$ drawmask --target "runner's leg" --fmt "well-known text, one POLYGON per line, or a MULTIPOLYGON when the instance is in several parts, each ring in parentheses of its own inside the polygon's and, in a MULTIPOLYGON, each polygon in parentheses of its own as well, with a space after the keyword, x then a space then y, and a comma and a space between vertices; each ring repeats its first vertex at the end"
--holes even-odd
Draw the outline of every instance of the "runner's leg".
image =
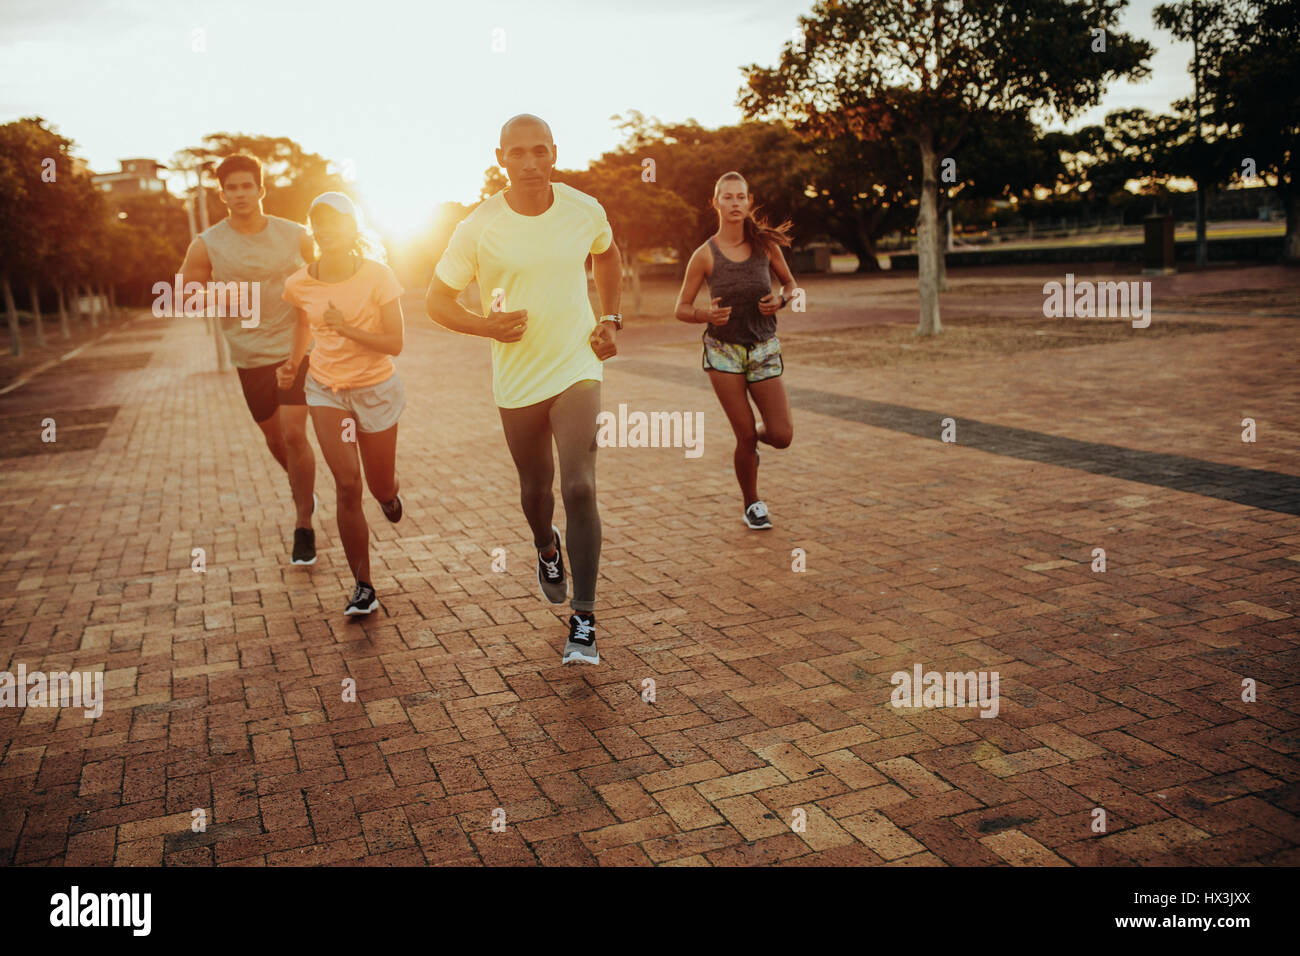
POLYGON ((533 534, 535 547, 540 551, 548 550, 555 544, 552 529, 554 506, 553 486, 555 466, 552 448, 552 436, 548 415, 549 401, 520 408, 511 409, 499 408, 506 440, 520 478, 520 498, 525 517, 533 534))
POLYGON ((282 431, 288 477, 296 508, 296 528, 312 528, 313 495, 315 476, 315 457, 306 430, 308 413, 305 405, 281 405, 278 411, 282 431))
POLYGON ((750 405, 744 373, 722 372, 709 368, 708 374, 714 389, 736 437, 736 446, 733 458, 735 472, 741 489, 745 507, 760 499, 757 492, 757 432, 753 410, 750 405))
POLYGON ((256 423, 263 433, 268 449, 282 469, 288 472, 288 458, 280 412, 278 408, 267 418, 256 423))
POLYGON ((309 406, 319 446, 336 483, 336 509, 339 532, 350 567, 356 580, 370 583, 368 528, 362 507, 362 473, 355 444, 343 441, 343 419, 354 417, 341 409, 321 406, 309 406))
POLYGON ((371 493, 380 504, 390 502, 398 494, 399 486, 395 474, 395 457, 398 426, 395 424, 386 430, 370 433, 357 431, 358 444, 366 482, 371 493))
POLYGON ((762 423, 757 426, 756 433, 757 441, 766 443, 776 448, 786 448, 791 444, 793 432, 792 415, 788 398, 781 375, 747 385, 752 396, 762 418, 762 423))
POLYGON ((596 585, 602 539, 602 530, 597 504, 595 474, 597 417, 600 411, 601 382, 584 379, 571 386, 557 396, 550 410, 550 424, 555 436, 561 471, 561 491, 566 513, 566 539, 573 580, 572 608, 579 612, 594 612, 596 585))

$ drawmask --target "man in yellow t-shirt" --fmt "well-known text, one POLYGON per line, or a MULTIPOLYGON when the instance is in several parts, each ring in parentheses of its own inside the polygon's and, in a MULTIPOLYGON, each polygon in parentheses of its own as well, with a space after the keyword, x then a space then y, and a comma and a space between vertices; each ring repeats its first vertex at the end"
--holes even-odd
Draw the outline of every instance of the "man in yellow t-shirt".
POLYGON ((603 209, 595 199, 566 185, 549 181, 557 156, 549 125, 535 115, 521 114, 503 125, 495 160, 508 173, 509 187, 484 201, 456 229, 430 283, 425 305, 431 318, 449 330, 492 338, 494 395, 509 448, 520 477, 521 502, 538 550, 538 579, 544 598, 561 605, 568 594, 560 534, 552 522, 554 507, 552 437, 558 450, 570 558, 574 579, 570 633, 561 662, 599 663, 594 630, 595 589, 601 544, 601 527, 595 495, 596 428, 603 360, 616 354, 615 330, 620 329, 622 262, 603 209), (585 260, 590 253, 602 315, 597 323, 588 296, 585 260), (481 312, 466 310, 456 300, 472 280, 478 283, 481 312))

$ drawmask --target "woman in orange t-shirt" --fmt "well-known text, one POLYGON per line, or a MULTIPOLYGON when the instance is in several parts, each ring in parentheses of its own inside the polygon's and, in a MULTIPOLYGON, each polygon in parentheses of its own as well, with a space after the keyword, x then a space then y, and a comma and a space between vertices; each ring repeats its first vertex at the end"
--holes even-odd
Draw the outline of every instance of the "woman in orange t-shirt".
POLYGON ((400 300, 403 289, 388 265, 364 255, 373 244, 364 239, 355 205, 343 193, 327 192, 314 199, 309 214, 313 236, 322 253, 317 261, 291 275, 285 282, 284 299, 296 307, 297 321, 292 355, 276 372, 281 382, 292 382, 314 334, 315 342, 305 384, 307 402, 320 448, 335 479, 338 529, 356 585, 345 615, 367 615, 379 606, 370 573, 368 528, 362 507, 361 472, 389 522, 401 520, 402 508, 395 468, 397 421, 405 404, 404 388, 391 358, 403 349, 404 326, 400 300))

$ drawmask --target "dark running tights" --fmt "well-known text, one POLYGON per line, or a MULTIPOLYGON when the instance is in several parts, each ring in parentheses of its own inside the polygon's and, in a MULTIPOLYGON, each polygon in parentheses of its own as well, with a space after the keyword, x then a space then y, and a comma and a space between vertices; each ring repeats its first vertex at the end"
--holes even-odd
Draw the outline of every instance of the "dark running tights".
POLYGON ((573 581, 571 608, 579 612, 594 612, 596 583, 602 537, 596 498, 595 474, 597 417, 600 410, 600 381, 581 380, 555 396, 537 404, 515 409, 499 408, 507 443, 520 477, 521 503, 538 551, 548 550, 555 542, 551 531, 555 501, 553 491, 555 461, 552 452, 552 436, 558 453, 561 478, 561 493, 566 514, 565 548, 573 581))

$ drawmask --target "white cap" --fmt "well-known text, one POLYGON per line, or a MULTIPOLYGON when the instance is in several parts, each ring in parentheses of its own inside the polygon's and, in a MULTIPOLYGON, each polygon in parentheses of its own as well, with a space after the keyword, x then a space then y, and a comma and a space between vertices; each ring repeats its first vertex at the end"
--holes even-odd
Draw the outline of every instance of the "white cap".
POLYGON ((330 191, 318 195, 311 204, 311 210, 320 205, 327 205, 336 211, 350 217, 354 222, 359 224, 360 218, 357 210, 350 197, 340 192, 330 191))

